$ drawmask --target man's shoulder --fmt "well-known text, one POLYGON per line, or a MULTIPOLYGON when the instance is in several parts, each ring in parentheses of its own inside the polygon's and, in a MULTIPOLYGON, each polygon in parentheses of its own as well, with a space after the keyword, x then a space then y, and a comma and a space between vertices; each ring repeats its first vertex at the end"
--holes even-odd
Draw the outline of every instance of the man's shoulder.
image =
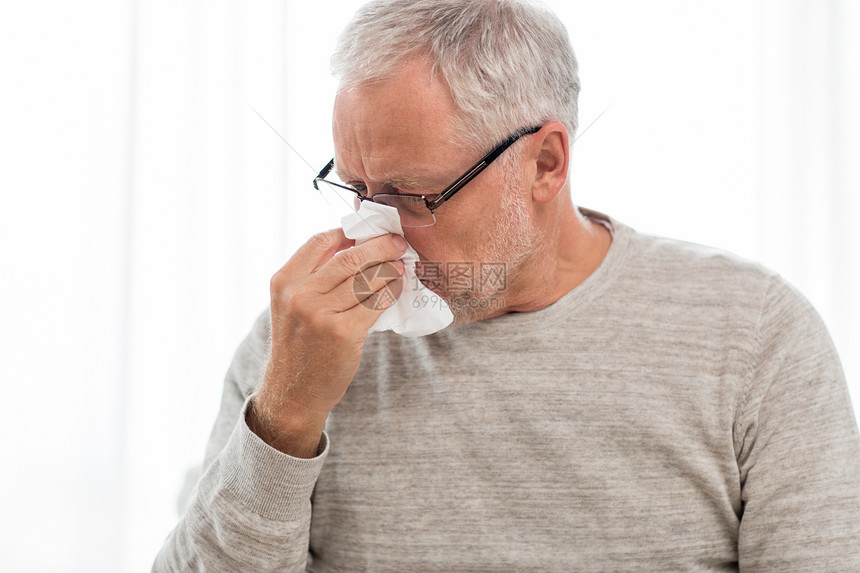
POLYGON ((787 284, 778 273, 760 263, 724 249, 673 238, 631 231, 629 252, 624 269, 631 279, 660 290, 672 289, 678 292, 689 291, 691 295, 708 298, 761 297, 776 284, 787 284))
POLYGON ((631 245, 639 261, 648 264, 658 264, 661 268, 674 269, 687 269, 700 271, 717 270, 771 279, 776 273, 754 260, 742 256, 728 250, 680 239, 635 231, 631 231, 631 245))
POLYGON ((692 317, 701 318, 709 313, 725 321, 730 315, 738 319, 742 316, 761 328, 777 320, 793 320, 803 322, 821 322, 818 313, 804 295, 777 272, 758 262, 726 250, 682 240, 638 232, 628 228, 629 238, 628 255, 618 281, 620 290, 632 292, 634 297, 650 298, 659 310, 661 303, 676 304, 689 309, 692 317))

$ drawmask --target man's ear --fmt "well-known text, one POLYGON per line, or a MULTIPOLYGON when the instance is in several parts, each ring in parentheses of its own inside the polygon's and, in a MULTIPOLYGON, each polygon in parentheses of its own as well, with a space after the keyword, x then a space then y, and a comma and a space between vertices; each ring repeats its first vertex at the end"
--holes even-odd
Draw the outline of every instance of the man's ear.
POLYGON ((530 160, 534 162, 536 168, 531 192, 533 200, 539 204, 545 204, 551 202, 558 194, 564 186, 567 180, 569 164, 569 139, 567 130, 562 123, 555 121, 546 124, 536 133, 531 136, 528 151, 530 160))

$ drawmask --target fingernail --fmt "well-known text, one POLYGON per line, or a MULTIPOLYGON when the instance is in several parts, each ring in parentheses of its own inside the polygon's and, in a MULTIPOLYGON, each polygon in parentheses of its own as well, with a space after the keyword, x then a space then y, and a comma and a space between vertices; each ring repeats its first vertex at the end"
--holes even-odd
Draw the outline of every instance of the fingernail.
POLYGON ((401 251, 405 251, 407 247, 407 243, 404 238, 399 235, 394 235, 394 241, 396 245, 401 251))

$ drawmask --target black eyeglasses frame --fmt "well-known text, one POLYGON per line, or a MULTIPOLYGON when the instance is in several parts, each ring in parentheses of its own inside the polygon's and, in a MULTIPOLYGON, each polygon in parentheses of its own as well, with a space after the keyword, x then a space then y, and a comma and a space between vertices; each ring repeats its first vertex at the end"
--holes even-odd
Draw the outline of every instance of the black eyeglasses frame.
MULTIPOLYGON (((428 196, 415 194, 399 194, 399 196, 419 197, 423 199, 425 204, 432 214, 445 202, 451 198, 498 158, 507 149, 523 136, 533 134, 539 131, 543 126, 534 126, 519 130, 488 153, 439 194, 432 199, 428 199, 428 196)), ((323 181, 328 184, 354 192, 360 201, 368 200, 373 201, 373 196, 363 196, 359 190, 354 187, 333 182, 325 179, 334 168, 334 158, 332 158, 313 180, 314 189, 319 190, 318 182, 323 181)))

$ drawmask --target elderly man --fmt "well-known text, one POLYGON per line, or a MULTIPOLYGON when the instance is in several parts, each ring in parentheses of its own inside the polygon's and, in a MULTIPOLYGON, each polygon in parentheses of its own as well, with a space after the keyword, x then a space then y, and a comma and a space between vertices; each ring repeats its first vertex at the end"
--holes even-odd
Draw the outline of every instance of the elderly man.
POLYGON ((723 252, 638 233, 610 217, 573 206, 568 178, 570 147, 577 125, 578 68, 564 26, 539 5, 512 0, 394 0, 365 5, 342 35, 332 64, 340 82, 333 118, 335 159, 320 175, 365 200, 398 206, 406 239, 425 263, 417 272, 454 310, 455 324, 427 337, 408 338, 389 332, 368 334, 392 289, 401 289, 403 238, 389 233, 356 246, 339 229, 314 236, 276 273, 271 283, 271 304, 237 353, 224 384, 223 400, 194 499, 158 557, 153 571, 405 571, 744 570, 859 571, 860 562, 860 443, 839 361, 820 318, 801 296, 772 272, 723 252), (474 281, 451 284, 452 267, 472 264, 474 281), (353 282, 358 275, 370 277, 369 290, 357 297, 353 282), (504 269, 504 276, 482 281, 484 264, 504 269), (375 273, 383 264, 397 272, 375 273))

